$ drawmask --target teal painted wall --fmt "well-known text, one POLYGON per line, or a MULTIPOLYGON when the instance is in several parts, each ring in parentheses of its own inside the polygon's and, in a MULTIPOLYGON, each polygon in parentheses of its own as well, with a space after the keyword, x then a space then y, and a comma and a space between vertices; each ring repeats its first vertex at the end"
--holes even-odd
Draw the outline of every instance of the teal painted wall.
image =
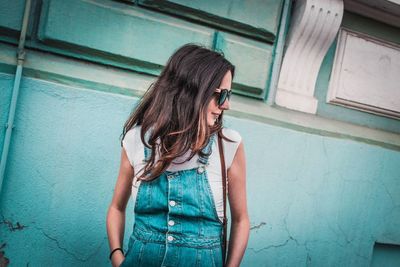
MULTIPOLYGON (((227 125, 238 130, 243 135, 248 163, 248 200, 252 231, 242 266, 367 266, 371 261, 375 241, 386 243, 400 244, 400 152, 353 141, 310 134, 228 116, 227 125)), ((84 89, 75 88, 29 78, 23 78, 16 118, 16 128, 13 135, 3 191, 0 200, 0 243, 6 245, 3 249, 12 266, 60 266, 108 266, 108 247, 105 228, 105 218, 107 207, 110 202, 117 173, 120 151, 119 136, 124 122, 136 102, 136 98, 84 89)), ((0 89, 10 90, 11 75, 0 75, 0 89)), ((125 237, 130 233, 133 216, 131 203, 128 208, 128 217, 125 237)))
MULTIPOLYGON (((121 132, 121 126, 132 108, 134 99, 123 96, 76 88, 62 86, 52 83, 23 78, 22 82, 15 123, 7 168, 0 201, 1 222, 0 227, 0 243, 6 246, 2 249, 10 260, 10 266, 107 266, 108 245, 105 226, 106 213, 110 202, 119 165, 120 145, 118 138, 121 132)), ((11 91, 9 75, 0 75, 0 88, 11 91)))
MULTIPOLYGON (((245 1, 227 1, 211 11, 199 2, 166 1, 180 6, 176 13, 151 1, 124 1, 90 0, 86 1, 34 0, 29 32, 27 61, 32 50, 48 52, 67 62, 64 76, 27 68, 22 80, 8 162, 0 200, 0 249, 10 261, 10 266, 109 266, 105 218, 117 176, 120 152, 119 138, 122 126, 138 99, 125 95, 134 94, 126 88, 113 88, 112 92, 104 92, 111 86, 73 78, 72 64, 96 64, 112 70, 125 70, 127 76, 144 75, 157 75, 165 61, 175 48, 186 42, 198 42, 222 50, 237 66, 234 88, 238 93, 262 100, 269 83, 269 71, 273 60, 274 42, 282 1, 260 1, 266 6, 271 5, 259 30, 254 18, 241 19, 236 14, 245 1), (206 24, 203 20, 211 12, 214 22, 206 24), (235 29, 229 28, 232 20, 237 24, 235 29), (64 81, 74 85, 61 85, 64 81), (44 79, 34 79, 28 76, 40 77, 44 79)), ((399 264, 400 237, 400 148, 389 149, 343 138, 337 134, 337 138, 305 132, 254 120, 228 116, 225 124, 240 131, 244 140, 248 164, 248 202, 251 224, 251 235, 242 266, 390 266, 399 264)), ((398 121, 330 105, 323 104, 335 48, 334 44, 325 58, 318 78, 316 96, 319 100, 318 115, 399 133, 400 127, 398 121)), ((0 0, 0 42, 15 45, 24 1, 0 0)), ((14 76, 9 74, 15 67, 4 59, 0 48, 0 122, 2 126, 6 121, 14 76)), ((357 19, 347 19, 348 24, 358 28, 367 25, 375 32, 381 29, 357 19)), ((134 218, 128 215, 125 237, 129 236, 134 218)), ((61 65, 48 59, 47 70, 61 65)), ((5 130, 0 128, 0 140, 2 145, 5 130)), ((133 207, 131 202, 127 209, 133 215, 133 207)), ((242 9, 251 15, 252 7, 242 9)), ((91 65, 87 65, 86 73, 92 72, 91 65)), ((382 36, 390 35, 391 30, 382 36)))

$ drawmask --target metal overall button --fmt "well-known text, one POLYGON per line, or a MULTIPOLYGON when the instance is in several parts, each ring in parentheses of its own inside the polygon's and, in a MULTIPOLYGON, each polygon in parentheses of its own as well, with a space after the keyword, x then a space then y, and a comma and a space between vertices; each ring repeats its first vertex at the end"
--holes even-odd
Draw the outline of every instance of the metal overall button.
POLYGON ((197 172, 200 174, 204 172, 205 170, 204 166, 200 166, 199 168, 198 166, 197 172))

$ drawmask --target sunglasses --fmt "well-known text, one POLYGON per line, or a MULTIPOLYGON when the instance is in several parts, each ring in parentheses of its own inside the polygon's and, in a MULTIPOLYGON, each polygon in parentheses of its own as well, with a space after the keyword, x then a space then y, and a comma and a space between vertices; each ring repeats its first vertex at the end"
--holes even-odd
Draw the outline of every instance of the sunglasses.
POLYGON ((227 98, 229 101, 233 90, 223 89, 216 88, 220 90, 219 92, 215 92, 215 93, 218 97, 217 102, 218 106, 222 106, 225 102, 227 98))

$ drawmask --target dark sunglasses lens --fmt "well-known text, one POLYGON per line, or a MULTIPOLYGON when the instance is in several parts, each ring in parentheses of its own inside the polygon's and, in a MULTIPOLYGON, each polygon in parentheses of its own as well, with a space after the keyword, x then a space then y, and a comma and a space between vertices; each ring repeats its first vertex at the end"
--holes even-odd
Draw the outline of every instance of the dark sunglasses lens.
POLYGON ((218 105, 223 105, 228 95, 228 90, 225 89, 221 91, 220 94, 218 102, 218 105))

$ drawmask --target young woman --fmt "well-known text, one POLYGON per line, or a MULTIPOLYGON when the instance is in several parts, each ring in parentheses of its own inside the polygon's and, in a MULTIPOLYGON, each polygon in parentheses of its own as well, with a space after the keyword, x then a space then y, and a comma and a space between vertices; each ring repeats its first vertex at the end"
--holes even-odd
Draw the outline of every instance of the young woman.
POLYGON ((154 85, 149 88, 135 111, 125 123, 122 140, 121 164, 113 198, 107 214, 107 230, 110 248, 110 257, 113 266, 239 266, 246 248, 249 234, 249 223, 246 200, 246 168, 244 150, 240 135, 234 130, 223 128, 223 111, 229 109, 232 79, 234 74, 234 66, 219 53, 193 44, 188 44, 178 49, 171 57, 154 85), (122 249, 124 234, 126 206, 131 194, 132 184, 138 188, 134 210, 135 221, 126 254, 122 249), (227 186, 231 217, 230 237, 226 262, 224 258, 224 173, 227 174, 227 186))

